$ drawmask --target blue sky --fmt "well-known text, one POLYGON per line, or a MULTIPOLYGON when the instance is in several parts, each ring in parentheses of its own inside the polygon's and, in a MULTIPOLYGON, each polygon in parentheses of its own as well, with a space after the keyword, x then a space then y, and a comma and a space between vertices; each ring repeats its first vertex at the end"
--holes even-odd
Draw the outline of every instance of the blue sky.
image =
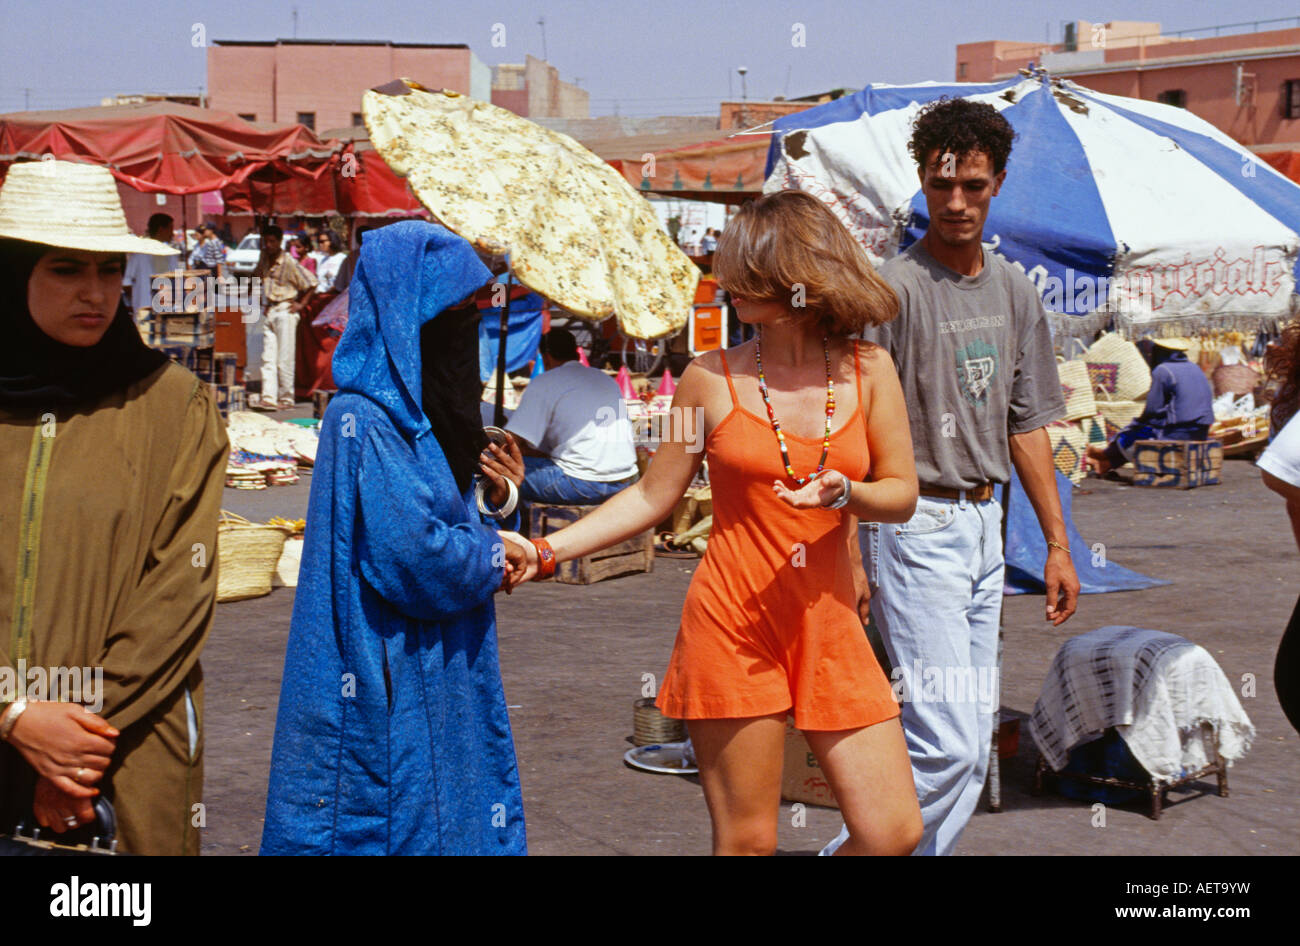
POLYGON ((202 24, 208 39, 268 39, 294 36, 293 8, 298 8, 297 37, 467 43, 485 64, 522 61, 525 53, 543 56, 541 17, 545 18, 545 53, 566 81, 578 80, 592 95, 592 114, 716 114, 718 100, 741 93, 736 67, 746 66, 749 97, 792 96, 875 81, 953 80, 956 43, 982 40, 1059 41, 1062 23, 1071 20, 1158 20, 1166 32, 1296 15, 1300 10, 1289 0, 1251 0, 1250 4, 1205 0, 1097 3, 1086 0, 866 0, 862 2, 661 0, 653 3, 556 0, 445 2, 441 0, 330 0, 293 2, 230 0, 127 0, 123 2, 72 0, 0 0, 0 111, 97 105, 101 96, 122 92, 197 92, 206 84, 206 52, 192 45, 195 24, 202 24), (496 23, 506 25, 504 48, 490 45, 496 23), (793 45, 799 24, 807 44, 793 45))

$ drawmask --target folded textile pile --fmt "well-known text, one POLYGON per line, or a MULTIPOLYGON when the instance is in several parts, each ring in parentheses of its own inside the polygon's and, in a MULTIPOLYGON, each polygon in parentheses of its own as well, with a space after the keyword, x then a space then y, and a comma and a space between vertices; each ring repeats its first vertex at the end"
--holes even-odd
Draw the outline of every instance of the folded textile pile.
POLYGON ((1221 757, 1230 763, 1247 753, 1256 732, 1221 668, 1203 648, 1175 634, 1127 626, 1108 626, 1067 640, 1055 657, 1030 719, 1029 731, 1046 761, 1058 772, 1066 765, 1071 749, 1100 737, 1113 726, 1141 766, 1158 782, 1168 782, 1199 769, 1221 757))
POLYGON ((230 455, 227 468, 227 486, 257 489, 257 475, 261 475, 267 485, 286 485, 298 481, 298 467, 311 467, 314 463, 318 440, 315 428, 280 422, 255 412, 231 412, 228 421, 227 432, 230 443, 230 455))

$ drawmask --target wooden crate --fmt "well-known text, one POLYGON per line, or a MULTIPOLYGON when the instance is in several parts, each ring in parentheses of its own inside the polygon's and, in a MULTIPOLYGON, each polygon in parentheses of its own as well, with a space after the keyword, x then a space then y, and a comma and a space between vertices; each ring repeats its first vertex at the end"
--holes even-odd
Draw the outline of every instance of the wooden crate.
POLYGON ((1224 453, 1222 444, 1215 440, 1203 441, 1137 441, 1134 445, 1134 463, 1136 470, 1133 480, 1134 486, 1153 486, 1186 489, 1219 483, 1224 453))
MULTIPOLYGON (((651 529, 618 544, 583 557, 559 564, 553 577, 557 582, 584 585, 628 574, 653 572, 654 554, 654 531, 651 529)), ((573 506, 545 504, 537 503, 530 506, 529 537, 542 538, 575 522, 594 510, 596 506, 573 506)))

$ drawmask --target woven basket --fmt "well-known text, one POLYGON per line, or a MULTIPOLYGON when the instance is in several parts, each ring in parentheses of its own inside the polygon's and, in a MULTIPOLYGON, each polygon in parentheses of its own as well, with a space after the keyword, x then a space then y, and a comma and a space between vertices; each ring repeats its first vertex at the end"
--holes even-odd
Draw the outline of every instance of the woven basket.
POLYGON ((1058 361, 1057 367, 1059 379, 1065 401, 1065 421, 1071 421, 1093 416, 1097 411, 1087 364, 1083 360, 1058 361))
POLYGON ((1137 400, 1144 397, 1150 388, 1151 380, 1150 369, 1136 345, 1115 333, 1103 333, 1084 355, 1084 360, 1088 365, 1094 389, 1119 400, 1137 400))
POLYGON ((1079 421, 1088 445, 1105 446, 1108 441, 1104 419, 1096 416, 1090 416, 1079 421))
POLYGON ((217 553, 218 571, 217 602, 237 601, 269 594, 272 588, 272 581, 289 532, 281 527, 251 523, 244 517, 222 510, 219 528, 217 553))
POLYGON ((1228 391, 1232 392, 1235 397, 1240 397, 1247 393, 1252 393, 1261 385, 1262 377, 1255 369, 1246 364, 1226 365, 1221 364, 1213 370, 1212 379, 1214 395, 1217 397, 1228 391))
POLYGON ((682 720, 671 719, 662 715, 655 705, 654 698, 642 698, 634 702, 634 744, 640 746, 684 741, 686 737, 685 725, 682 720))
POLYGON ((1057 422, 1047 426, 1051 446, 1053 461, 1057 469, 1074 483, 1080 482, 1086 475, 1085 455, 1087 444, 1087 438, 1080 426, 1076 423, 1066 422, 1057 422))
POLYGON ((1101 398, 1097 400, 1098 415, 1104 425, 1105 437, 1107 441, 1114 439, 1115 435, 1132 421, 1142 414, 1145 408, 1145 401, 1111 400, 1101 398))

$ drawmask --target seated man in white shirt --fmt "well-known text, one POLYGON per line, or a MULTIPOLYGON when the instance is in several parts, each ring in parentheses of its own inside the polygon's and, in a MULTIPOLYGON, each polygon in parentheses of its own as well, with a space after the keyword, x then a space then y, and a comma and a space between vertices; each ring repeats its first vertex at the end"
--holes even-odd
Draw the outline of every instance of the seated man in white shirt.
POLYGON ((530 382, 506 428, 519 442, 524 455, 525 479, 519 491, 523 501, 571 505, 598 504, 636 481, 638 473, 631 429, 617 384, 601 370, 580 365, 575 337, 566 330, 557 328, 542 337, 541 349, 545 371, 530 382))

